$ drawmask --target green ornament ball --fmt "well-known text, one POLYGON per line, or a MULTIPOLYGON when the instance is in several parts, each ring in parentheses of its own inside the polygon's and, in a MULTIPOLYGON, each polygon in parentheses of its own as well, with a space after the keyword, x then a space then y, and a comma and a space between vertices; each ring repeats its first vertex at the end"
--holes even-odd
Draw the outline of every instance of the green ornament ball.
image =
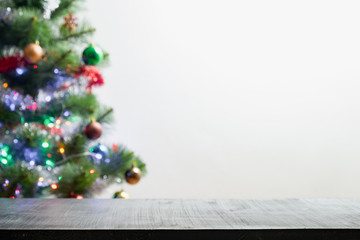
POLYGON ((83 61, 88 65, 95 65, 101 62, 104 56, 103 52, 100 48, 93 45, 88 46, 83 52, 83 61))

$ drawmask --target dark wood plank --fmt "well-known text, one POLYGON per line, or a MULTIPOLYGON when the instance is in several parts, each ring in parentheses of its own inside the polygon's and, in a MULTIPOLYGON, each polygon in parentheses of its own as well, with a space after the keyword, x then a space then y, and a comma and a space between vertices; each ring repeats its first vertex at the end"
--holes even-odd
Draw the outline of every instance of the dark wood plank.
POLYGON ((79 239, 79 236, 89 236, 85 239, 141 239, 266 239, 360 239, 360 201, 347 199, 300 199, 278 200, 155 200, 81 199, 0 199, 0 239, 59 239, 79 239))
POLYGON ((0 238, 5 240, 9 239, 44 240, 108 240, 116 239, 123 240, 203 240, 283 240, 359 240, 360 232, 359 230, 340 229, 334 230, 327 229, 317 230, 312 229, 304 230, 295 229, 289 230, 284 229, 272 230, 206 230, 201 230, 19 230, 4 230, 0 231, 0 238))

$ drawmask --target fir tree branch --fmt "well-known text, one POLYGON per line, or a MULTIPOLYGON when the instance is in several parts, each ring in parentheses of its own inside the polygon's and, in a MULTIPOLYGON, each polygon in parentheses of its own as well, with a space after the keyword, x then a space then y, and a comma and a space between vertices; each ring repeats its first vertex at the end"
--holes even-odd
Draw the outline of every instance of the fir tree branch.
POLYGON ((79 32, 70 34, 62 38, 59 38, 55 40, 58 41, 65 41, 71 39, 69 38, 74 38, 79 37, 83 35, 91 33, 95 31, 97 29, 93 28, 92 28, 79 32))
POLYGON ((63 54, 62 55, 61 57, 57 59, 55 63, 52 65, 51 69, 55 68, 59 63, 69 55, 72 51, 73 50, 69 50, 63 54))
POLYGON ((35 24, 38 19, 35 15, 34 17, 32 17, 31 21, 31 25, 29 30, 28 33, 28 37, 29 37, 32 31, 35 24))
POLYGON ((63 164, 70 160, 70 159, 80 157, 88 156, 92 157, 93 160, 97 159, 95 158, 95 154, 90 152, 84 152, 86 153, 74 154, 69 156, 65 156, 65 154, 63 154, 63 160, 56 162, 57 167, 58 166, 63 164))
POLYGON ((101 122, 104 118, 113 112, 113 108, 108 109, 104 114, 103 114, 96 119, 98 121, 96 122, 101 122))
POLYGON ((72 6, 74 2, 78 0, 71 0, 69 1, 64 1, 61 3, 60 4, 58 8, 53 11, 51 15, 51 19, 58 17, 61 13, 63 11, 70 8, 71 4, 72 6))
MULTIPOLYGON (((82 114, 86 113, 85 112, 89 114, 93 114, 94 113, 94 109, 92 107, 80 106, 81 107, 83 112, 82 114)), ((70 105, 66 105, 66 109, 72 109, 74 107, 79 107, 78 105, 74 104, 70 105)))

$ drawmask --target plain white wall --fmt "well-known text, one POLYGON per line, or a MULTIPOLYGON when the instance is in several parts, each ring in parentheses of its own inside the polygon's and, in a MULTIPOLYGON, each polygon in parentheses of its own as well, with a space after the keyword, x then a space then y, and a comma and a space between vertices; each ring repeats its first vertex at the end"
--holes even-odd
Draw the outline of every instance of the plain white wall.
MULTIPOLYGON (((107 82, 105 86, 96 90, 102 102, 115 108, 116 123, 108 131, 103 141, 124 143, 142 157, 148 165, 149 174, 136 186, 124 186, 133 198, 267 198, 312 197, 343 197, 360 198, 360 1, 333 1, 329 0, 293 1, 266 0, 260 1, 219 0, 110 0, 104 1, 88 0, 85 6, 87 11, 82 14, 98 29, 93 41, 111 53, 111 66, 102 70, 107 82)), ((120 186, 116 186, 102 193, 101 197, 109 197, 120 186)))

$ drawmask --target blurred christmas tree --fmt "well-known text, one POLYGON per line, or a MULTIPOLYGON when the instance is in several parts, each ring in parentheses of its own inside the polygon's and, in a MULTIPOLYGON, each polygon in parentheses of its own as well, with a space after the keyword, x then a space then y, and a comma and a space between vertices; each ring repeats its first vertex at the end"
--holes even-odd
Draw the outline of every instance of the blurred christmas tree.
MULTIPOLYGON (((78 0, 0 0, 0 158, 0 197, 42 197, 52 195, 59 197, 90 197, 111 183, 125 180, 131 184, 137 183, 145 172, 145 164, 136 156, 125 148, 114 144, 110 147, 100 144, 98 140, 102 133, 102 126, 111 120, 112 109, 99 104, 95 96, 91 93, 92 87, 104 85, 104 79, 94 66, 106 60, 107 56, 100 48, 89 43, 89 37, 95 29, 79 21, 73 14, 82 2, 78 0)), ((120 190, 113 197, 127 198, 128 194, 120 190)))

